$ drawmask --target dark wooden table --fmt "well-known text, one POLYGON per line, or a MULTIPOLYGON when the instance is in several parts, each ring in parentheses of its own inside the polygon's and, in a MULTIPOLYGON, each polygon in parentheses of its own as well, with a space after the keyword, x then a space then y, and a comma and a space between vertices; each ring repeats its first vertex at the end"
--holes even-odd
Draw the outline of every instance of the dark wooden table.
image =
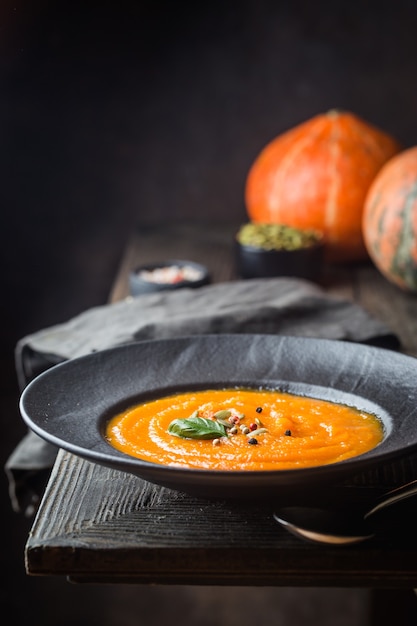
MULTIPOLYGON (((410 589, 417 587, 417 537, 393 534, 350 547, 324 547, 297 539, 274 522, 270 506, 263 504, 205 500, 150 484, 133 476, 92 464, 60 450, 25 548, 26 572, 31 575, 64 576, 73 582, 299 586, 323 586, 410 589)), ((237 279, 233 257, 233 236, 237 225, 178 224, 171 227, 140 227, 129 242, 110 296, 111 302, 128 297, 128 271, 139 263, 172 258, 188 258, 208 265, 213 282, 237 279)), ((370 262, 353 266, 327 267, 323 273, 322 286, 328 293, 353 300, 384 322, 400 337, 404 352, 417 357, 417 297, 404 293, 381 276, 370 262)))

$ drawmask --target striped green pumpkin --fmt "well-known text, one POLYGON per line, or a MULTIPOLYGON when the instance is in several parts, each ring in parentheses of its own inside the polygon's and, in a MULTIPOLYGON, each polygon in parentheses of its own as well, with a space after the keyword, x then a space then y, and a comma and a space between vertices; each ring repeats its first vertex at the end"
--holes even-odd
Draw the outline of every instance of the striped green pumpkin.
POLYGON ((391 158, 381 169, 375 178, 368 191, 365 201, 362 226, 365 245, 371 258, 376 266, 387 279, 405 291, 417 292, 417 145, 404 151, 391 158))

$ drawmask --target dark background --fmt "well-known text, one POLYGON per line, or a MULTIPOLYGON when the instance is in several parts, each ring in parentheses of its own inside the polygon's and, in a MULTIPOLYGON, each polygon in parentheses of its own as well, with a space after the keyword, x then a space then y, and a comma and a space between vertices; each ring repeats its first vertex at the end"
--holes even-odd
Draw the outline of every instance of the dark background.
MULTIPOLYGON (((277 134, 329 108, 348 109, 398 138, 405 147, 417 144, 417 3, 411 0, 354 2, 322 0, 211 2, 126 1, 108 2, 27 0, 3 1, 0 7, 0 225, 2 270, 1 395, 1 451, 3 464, 25 431, 17 411, 18 393, 12 352, 19 337, 65 320, 90 307, 105 302, 126 240, 134 226, 143 222, 188 219, 246 221, 242 192, 247 171, 260 149, 277 134)), ((32 521, 11 510, 5 476, 1 484, 3 529, 1 607, 11 609, 10 624, 55 625, 163 623, 171 620, 163 606, 180 597, 191 623, 245 625, 253 618, 245 605, 235 601, 234 589, 221 596, 202 594, 202 590, 165 590, 126 588, 75 587, 61 580, 26 577, 22 552, 32 521), (220 601, 235 609, 233 614, 213 613, 212 604, 220 601)), ((341 624, 331 612, 331 593, 313 595, 301 590, 311 616, 287 613, 286 625, 341 624)), ((249 590, 258 606, 257 622, 269 624, 287 600, 276 591, 274 607, 262 590, 249 590)), ((352 615, 346 608, 344 625, 358 625, 357 615, 369 600, 366 591, 336 597, 337 602, 351 601, 352 615)))

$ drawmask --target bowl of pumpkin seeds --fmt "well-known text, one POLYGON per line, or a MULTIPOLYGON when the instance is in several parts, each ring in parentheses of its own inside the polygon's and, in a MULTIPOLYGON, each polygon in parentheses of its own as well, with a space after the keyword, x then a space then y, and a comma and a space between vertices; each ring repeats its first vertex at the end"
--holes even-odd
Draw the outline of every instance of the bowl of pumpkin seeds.
POLYGON ((287 276, 302 278, 320 283, 324 249, 324 238, 322 232, 312 229, 301 229, 278 223, 259 223, 249 222, 241 225, 235 236, 236 262, 238 275, 242 278, 253 278, 287 276))

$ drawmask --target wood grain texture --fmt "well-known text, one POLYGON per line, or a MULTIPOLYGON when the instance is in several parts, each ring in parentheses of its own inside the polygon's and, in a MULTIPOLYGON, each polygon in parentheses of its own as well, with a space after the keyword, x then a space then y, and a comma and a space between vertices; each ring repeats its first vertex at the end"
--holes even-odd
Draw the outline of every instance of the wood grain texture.
POLYGON ((43 505, 36 519, 26 549, 27 570, 29 574, 64 575, 81 582, 96 581, 188 584, 369 586, 373 587, 417 585, 417 545, 385 545, 381 539, 347 549, 329 548, 301 542, 286 532, 272 519, 273 507, 264 504, 200 499, 148 483, 136 477, 92 464, 60 450, 43 505))
MULTIPOLYGON (((27 574, 65 576, 75 582, 304 586, 374 587, 417 587, 417 541, 412 536, 382 537, 354 547, 340 549, 304 543, 281 528, 273 519, 273 504, 205 500, 151 484, 136 477, 87 462, 64 451, 60 451, 25 548, 25 561, 27 574)), ((236 279, 233 257, 233 236, 238 226, 177 224, 164 228, 140 227, 128 243, 110 299, 114 301, 128 296, 128 272, 140 263, 173 258, 186 258, 203 263, 209 268, 214 282, 236 279)), ((417 355, 417 299, 392 286, 368 263, 352 267, 326 268, 322 286, 328 293, 355 301, 384 322, 400 337, 405 352, 417 355)), ((375 477, 376 484, 389 486, 392 481, 409 480, 417 475, 417 459, 411 458, 375 477)))

